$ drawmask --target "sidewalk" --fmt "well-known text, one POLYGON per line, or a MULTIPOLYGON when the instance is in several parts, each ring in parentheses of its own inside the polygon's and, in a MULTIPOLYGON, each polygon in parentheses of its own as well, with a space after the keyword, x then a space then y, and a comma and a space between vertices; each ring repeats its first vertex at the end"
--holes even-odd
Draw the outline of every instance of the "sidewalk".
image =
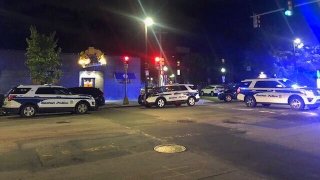
POLYGON ((105 103, 106 104, 100 107, 101 108, 107 108, 114 107, 112 108, 117 107, 132 107, 141 106, 139 105, 137 100, 129 100, 129 104, 127 105, 123 105, 123 100, 106 100, 105 103))

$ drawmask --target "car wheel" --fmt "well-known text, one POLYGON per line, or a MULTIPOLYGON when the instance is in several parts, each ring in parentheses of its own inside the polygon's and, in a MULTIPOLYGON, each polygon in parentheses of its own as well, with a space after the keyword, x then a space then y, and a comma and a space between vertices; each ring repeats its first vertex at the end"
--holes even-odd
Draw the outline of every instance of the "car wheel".
POLYGON ((139 94, 138 100, 138 104, 141 105, 142 105, 142 98, 144 98, 140 95, 139 94))
POLYGON ((163 98, 158 98, 156 101, 156 106, 159 108, 163 108, 165 105, 165 99, 163 98))
POLYGON ((79 102, 76 106, 75 108, 75 112, 78 114, 84 114, 88 112, 88 108, 89 108, 87 103, 83 102, 79 102))
POLYGON ((255 107, 256 105, 256 99, 252 96, 247 96, 245 99, 245 103, 247 107, 255 107))
POLYGON ((35 106, 33 105, 24 105, 20 111, 20 116, 23 117, 34 117, 36 114, 37 110, 35 106))
POLYGON ((202 90, 200 93, 200 96, 204 96, 204 92, 202 90))
POLYGON ((213 91, 209 94, 212 96, 214 96, 214 92, 213 91))
POLYGON ((297 96, 293 96, 295 97, 290 98, 289 104, 290 104, 291 109, 296 110, 303 110, 305 106, 305 104, 302 98, 297 96))
POLYGON ((187 101, 188 106, 194 106, 195 105, 196 99, 193 97, 189 97, 187 101))
POLYGON ((232 96, 229 94, 227 94, 224 99, 225 102, 231 102, 232 100, 232 96))
POLYGON ((262 104, 263 107, 270 107, 272 105, 270 104, 262 104))
POLYGON ((147 104, 147 103, 143 105, 147 108, 151 108, 153 106, 151 104, 147 104))

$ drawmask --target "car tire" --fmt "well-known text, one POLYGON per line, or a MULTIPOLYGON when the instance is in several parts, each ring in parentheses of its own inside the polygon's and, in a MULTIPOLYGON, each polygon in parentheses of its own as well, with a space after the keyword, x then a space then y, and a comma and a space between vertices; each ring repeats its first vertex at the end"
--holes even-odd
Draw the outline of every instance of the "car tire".
POLYGON ((164 98, 158 98, 156 101, 156 106, 159 108, 163 108, 165 106, 166 102, 164 98))
POLYGON ((75 107, 75 113, 78 114, 83 114, 87 113, 89 108, 88 103, 84 102, 79 102, 75 107))
POLYGON ((202 90, 200 93, 200 96, 204 96, 204 92, 202 90))
POLYGON ((139 94, 138 100, 138 104, 141 105, 142 105, 142 98, 144 98, 140 95, 139 94))
POLYGON ((226 94, 228 95, 225 95, 224 101, 227 102, 231 102, 232 100, 232 96, 230 94, 226 94))
POLYGON ((270 104, 262 104, 263 107, 270 107, 272 105, 270 104))
POLYGON ((194 106, 196 101, 195 97, 189 97, 187 101, 188 106, 194 106))
POLYGON ((147 108, 151 108, 153 106, 150 104, 145 104, 143 105, 147 108))
POLYGON ((305 108, 305 104, 302 98, 298 96, 294 96, 290 98, 289 103, 290 106, 292 110, 303 110, 305 108))
POLYGON ((213 97, 214 96, 214 92, 213 91, 209 94, 213 97))
POLYGON ((248 95, 250 96, 246 96, 245 99, 245 103, 247 107, 256 107, 256 98, 255 100, 254 96, 248 95))
POLYGON ((37 109, 35 105, 27 104, 29 105, 25 105, 21 108, 20 112, 20 116, 23 117, 28 117, 26 118, 34 117, 36 115, 37 111, 37 109))

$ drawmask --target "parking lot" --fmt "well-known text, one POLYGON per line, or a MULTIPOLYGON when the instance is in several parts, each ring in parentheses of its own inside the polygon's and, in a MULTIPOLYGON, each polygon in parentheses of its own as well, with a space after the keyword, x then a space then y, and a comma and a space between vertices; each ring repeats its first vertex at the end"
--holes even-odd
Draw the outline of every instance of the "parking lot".
POLYGON ((34 118, 27 119, 16 116, 0 116, 0 179, 215 179, 320 179, 318 168, 320 164, 320 143, 319 139, 320 131, 319 110, 292 111, 288 106, 279 106, 248 108, 241 102, 226 103, 214 100, 215 101, 200 101, 195 107, 188 107, 184 105, 180 107, 170 106, 161 109, 138 107, 106 107, 96 112, 91 112, 85 115, 76 115, 68 113, 62 114, 40 115, 34 118), (187 147, 185 152, 167 154, 154 151, 154 147, 162 144, 175 144, 187 147))

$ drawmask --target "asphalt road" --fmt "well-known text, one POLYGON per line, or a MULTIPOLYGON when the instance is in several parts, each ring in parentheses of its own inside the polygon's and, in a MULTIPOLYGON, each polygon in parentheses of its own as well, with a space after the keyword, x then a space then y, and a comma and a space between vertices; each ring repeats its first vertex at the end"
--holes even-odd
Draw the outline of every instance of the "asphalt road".
POLYGON ((320 122, 320 110, 295 112, 284 106, 259 107, 252 109, 245 107, 243 103, 203 102, 194 107, 180 106, 182 107, 169 106, 163 109, 138 107, 112 108, 108 107, 85 115, 62 114, 40 115, 31 119, 26 119, 15 116, 0 116, 0 179, 165 179, 320 179, 320 122), (174 144, 186 146, 185 152, 167 154, 154 151, 154 147, 162 144, 174 144))

